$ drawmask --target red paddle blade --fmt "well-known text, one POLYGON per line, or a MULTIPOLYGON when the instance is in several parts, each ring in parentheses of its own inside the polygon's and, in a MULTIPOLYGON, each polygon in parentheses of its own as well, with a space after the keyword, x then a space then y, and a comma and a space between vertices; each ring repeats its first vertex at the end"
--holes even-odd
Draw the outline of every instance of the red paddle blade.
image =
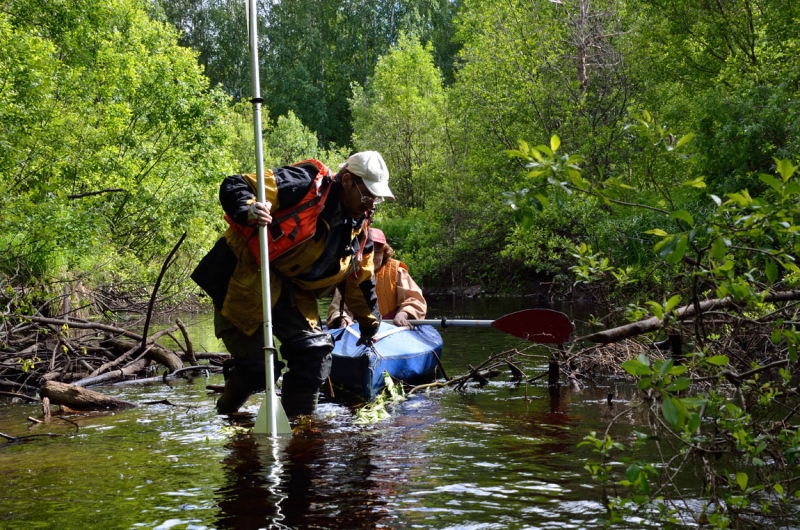
POLYGON ((548 309, 526 309, 506 315, 492 322, 492 327, 509 334, 535 343, 561 344, 566 342, 574 330, 573 324, 564 313, 548 309))

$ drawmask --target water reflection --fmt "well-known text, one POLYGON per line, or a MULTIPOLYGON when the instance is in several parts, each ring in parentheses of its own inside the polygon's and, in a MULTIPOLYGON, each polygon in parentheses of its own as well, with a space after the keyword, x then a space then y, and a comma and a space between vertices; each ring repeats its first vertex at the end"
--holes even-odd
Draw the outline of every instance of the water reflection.
POLYGON ((220 515, 216 526, 221 529, 259 529, 281 521, 280 507, 282 495, 279 489, 281 470, 280 445, 286 442, 285 438, 273 439, 246 434, 235 434, 225 446, 228 452, 222 462, 225 485, 216 492, 219 501, 220 515))
POLYGON ((223 460, 225 485, 216 492, 220 514, 215 527, 235 529, 278 528, 337 528, 360 529, 392 527, 398 515, 391 509, 392 500, 401 494, 407 484, 425 474, 425 452, 419 450, 425 443, 424 430, 435 422, 436 406, 431 400, 417 399, 402 405, 406 412, 389 426, 384 425, 366 428, 355 426, 349 413, 343 414, 344 409, 330 406, 322 408, 331 414, 327 417, 315 418, 295 428, 292 436, 273 439, 267 436, 240 434, 234 435, 224 447, 230 452, 223 460))
POLYGON ((488 392, 415 397, 398 408, 390 421, 367 428, 354 425, 351 412, 331 404, 324 405, 320 416, 295 428, 293 435, 276 439, 250 434, 234 435, 224 447, 230 452, 223 460, 225 483, 217 492, 220 513, 215 528, 299 528, 324 529, 492 527, 499 520, 504 528, 549 523, 562 528, 572 527, 566 519, 603 514, 599 503, 581 501, 587 487, 573 462, 581 418, 570 411, 570 393, 533 392, 527 400, 519 386, 501 384, 488 392), (563 503, 570 503, 576 513, 566 517, 561 511, 563 503))

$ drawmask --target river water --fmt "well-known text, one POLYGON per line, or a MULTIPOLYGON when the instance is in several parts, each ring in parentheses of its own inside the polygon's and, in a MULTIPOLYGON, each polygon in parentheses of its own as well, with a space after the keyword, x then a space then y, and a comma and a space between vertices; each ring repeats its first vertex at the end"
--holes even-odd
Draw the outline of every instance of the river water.
MULTIPOLYGON (((557 396, 550 393, 543 378, 530 385, 517 385, 504 373, 482 389, 472 385, 460 392, 447 389, 415 396, 394 409, 390 419, 368 426, 354 424, 354 410, 336 403, 323 402, 316 417, 295 427, 293 435, 276 438, 248 433, 263 396, 253 396, 237 418, 217 417, 206 384, 222 384, 222 375, 215 374, 166 384, 98 386, 92 389, 141 405, 132 410, 75 414, 51 419, 50 423, 32 424, 27 417, 42 418, 41 407, 0 400, 0 433, 25 438, 15 444, 0 441, 0 507, 0 528, 55 528, 252 529, 260 528, 335 529, 404 528, 460 529, 597 528, 604 513, 600 491, 583 467, 593 453, 576 445, 592 430, 603 432, 610 417, 631 398, 633 390, 621 383, 580 390, 563 387, 557 396)), ((496 352, 530 345, 491 328, 458 328, 441 330, 445 345, 442 360, 449 376, 458 376, 496 352)), ((531 306, 525 299, 432 300, 428 317, 496 319, 506 313, 531 306)), ((225 351, 214 336, 210 315, 198 315, 190 319, 190 333, 197 350, 225 351)), ((528 375, 546 372, 547 364, 525 366, 528 375)), ((613 434, 623 436, 628 425, 622 424, 613 434)))

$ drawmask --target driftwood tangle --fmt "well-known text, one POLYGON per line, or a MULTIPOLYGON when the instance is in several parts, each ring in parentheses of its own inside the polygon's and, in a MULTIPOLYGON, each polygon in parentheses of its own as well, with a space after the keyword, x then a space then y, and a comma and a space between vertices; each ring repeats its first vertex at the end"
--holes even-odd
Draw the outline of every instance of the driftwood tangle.
POLYGON ((38 390, 44 401, 76 410, 122 408, 135 405, 85 389, 90 385, 111 383, 132 378, 141 379, 157 375, 159 365, 166 381, 167 374, 190 376, 184 368, 187 363, 199 368, 197 358, 219 363, 229 355, 195 352, 185 326, 181 321, 166 329, 151 333, 150 326, 155 310, 160 284, 186 234, 184 234, 167 257, 152 290, 139 288, 129 298, 122 292, 89 291, 78 281, 63 281, 63 290, 51 298, 39 299, 12 278, 0 274, 0 390, 11 397, 29 396, 38 390), (121 324, 98 322, 91 315, 142 315, 144 323, 138 320, 126 320, 121 324), (157 342, 163 336, 171 338, 178 347, 174 350, 157 342), (149 292, 149 303, 143 312, 139 310, 142 292, 149 292), (179 329, 183 335, 183 343, 171 333, 179 329))

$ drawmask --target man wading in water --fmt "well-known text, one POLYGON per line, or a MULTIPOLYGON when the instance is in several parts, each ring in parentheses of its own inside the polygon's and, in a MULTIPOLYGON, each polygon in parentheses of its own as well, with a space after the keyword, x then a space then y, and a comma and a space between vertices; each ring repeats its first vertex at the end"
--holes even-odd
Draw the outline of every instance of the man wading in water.
MULTIPOLYGON (((293 165, 265 171, 266 205, 256 201, 256 175, 236 175, 225 178, 220 189, 220 201, 230 226, 193 272, 192 277, 212 298, 215 308, 215 331, 233 357, 224 363, 225 388, 216 405, 219 414, 236 413, 252 393, 265 390, 266 376, 258 238, 258 226, 268 226, 273 333, 281 343, 280 352, 289 370, 283 375, 281 402, 287 416, 315 413, 320 388, 330 374, 333 340, 321 327, 317 302, 344 281, 344 299, 361 328, 360 344, 370 343, 380 323, 374 280, 373 243, 367 231, 371 211, 385 199, 395 199, 388 185, 389 173, 382 156, 373 150, 352 154, 335 175, 317 160, 303 161, 293 165)), ((276 379, 283 364, 275 358, 276 379)))

